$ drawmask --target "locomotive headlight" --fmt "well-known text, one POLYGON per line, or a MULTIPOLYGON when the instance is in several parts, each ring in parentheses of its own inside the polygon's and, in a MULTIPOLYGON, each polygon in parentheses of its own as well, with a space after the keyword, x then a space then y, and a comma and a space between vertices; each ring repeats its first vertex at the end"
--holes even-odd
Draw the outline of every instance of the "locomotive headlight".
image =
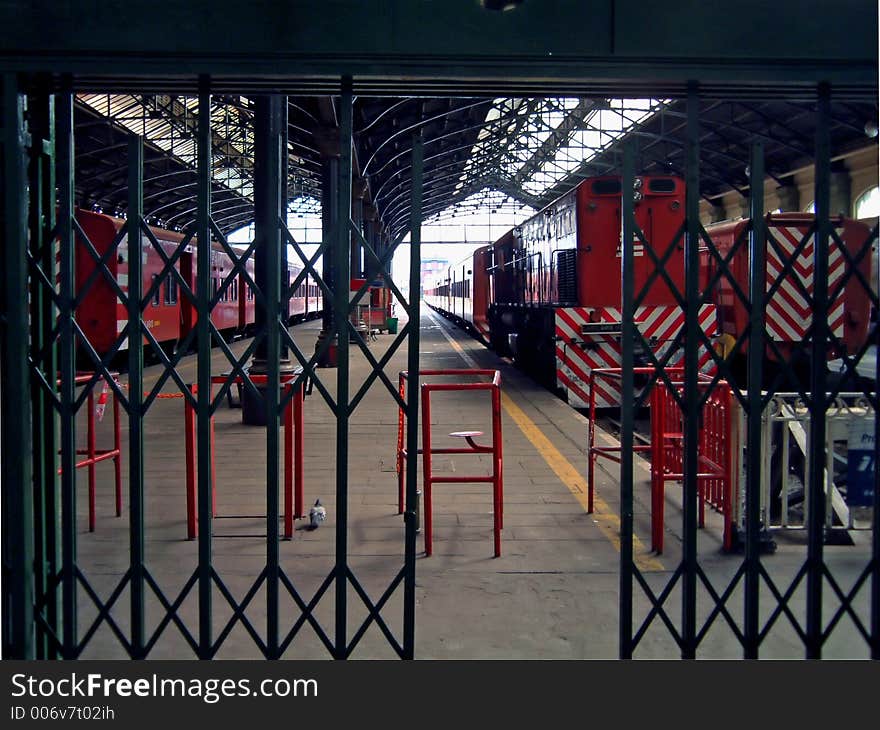
POLYGON ((638 190, 642 189, 643 181, 640 177, 635 177, 633 183, 633 188, 634 190, 638 190))
POLYGON ((643 196, 642 192, 639 190, 635 190, 633 194, 633 199, 635 202, 639 202, 642 200, 643 196))

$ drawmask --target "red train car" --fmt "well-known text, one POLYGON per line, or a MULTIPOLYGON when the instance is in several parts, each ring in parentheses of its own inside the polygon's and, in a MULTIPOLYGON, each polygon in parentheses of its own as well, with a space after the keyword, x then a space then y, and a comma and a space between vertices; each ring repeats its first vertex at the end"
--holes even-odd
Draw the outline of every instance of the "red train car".
POLYGON ((490 335, 488 320, 488 310, 491 297, 491 279, 489 274, 492 258, 492 244, 478 249, 470 256, 448 268, 443 277, 427 284, 424 293, 424 300, 437 311, 452 319, 489 345, 490 335))
MULTIPOLYGON (((77 210, 76 219, 88 243, 78 233, 75 258, 77 292, 86 291, 76 313, 77 321, 91 347, 101 356, 110 352, 128 320, 128 314, 108 279, 109 275, 123 293, 128 292, 128 246, 124 220, 91 211, 77 210), (98 270, 95 256, 105 264, 108 274, 98 270), (121 236, 121 240, 111 256, 110 251, 115 240, 121 236)), ((166 273, 158 283, 142 315, 144 323, 153 338, 164 347, 172 348, 185 339, 196 325, 196 311, 191 301, 182 292, 177 277, 166 273)), ((211 320, 218 331, 229 338, 253 329, 255 314, 255 297, 243 274, 238 274, 223 291, 211 312, 211 320)), ((286 320, 290 323, 317 316, 322 312, 323 300, 319 286, 309 275, 290 295, 286 320)), ((145 296, 162 274, 164 262, 147 235, 142 236, 142 291, 145 296)), ((211 291, 216 296, 234 267, 234 261, 218 243, 213 243, 211 254, 211 291)), ((175 265, 183 280, 195 291, 197 271, 195 245, 188 244, 175 265)), ((181 233, 150 227, 151 232, 168 258, 177 250, 184 238, 181 233)), ((302 270, 288 262, 287 281, 289 287, 302 270)), ((253 261, 249 260, 245 267, 252 280, 254 275, 253 261)), ((127 350, 127 338, 117 350, 127 350)))
MULTIPOLYGON (((765 357, 772 362, 782 357, 788 367, 807 364, 805 359, 795 362, 796 346, 806 339, 812 326, 812 305, 809 300, 813 293, 815 215, 800 213, 767 214, 765 219, 768 243, 766 250, 765 294, 769 296, 764 306, 766 335, 776 347, 766 346, 765 357), (775 281, 786 268, 790 268, 781 285, 775 285, 775 281)), ((749 328, 749 312, 735 292, 733 282, 746 294, 749 290, 749 253, 747 237, 751 221, 743 219, 710 226, 706 229, 721 257, 732 256, 729 264, 730 276, 721 276, 715 288, 722 344, 725 350, 730 350, 740 334, 749 328)), ((863 283, 853 273, 844 253, 832 238, 829 247, 829 291, 835 298, 829 302, 828 327, 847 355, 855 354, 867 338, 870 315, 870 297, 863 283)), ((869 238, 869 228, 862 222, 841 217, 834 221, 835 230, 851 261, 856 261, 864 283, 872 280, 872 257, 870 248, 863 257, 859 255, 869 238)), ((714 278, 719 267, 717 259, 703 251, 701 266, 714 278)), ((829 360, 845 354, 829 346, 827 353, 829 360)), ((746 339, 739 348, 740 358, 747 352, 749 343, 746 339)))

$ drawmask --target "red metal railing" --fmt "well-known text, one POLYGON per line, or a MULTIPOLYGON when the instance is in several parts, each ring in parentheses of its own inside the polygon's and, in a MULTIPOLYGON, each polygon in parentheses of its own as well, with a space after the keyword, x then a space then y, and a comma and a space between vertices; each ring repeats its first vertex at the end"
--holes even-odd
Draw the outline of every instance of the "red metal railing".
MULTIPOLYGON (((732 549, 733 525, 731 441, 733 425, 732 394, 729 384, 723 381, 715 384, 703 407, 699 431, 698 458, 699 463, 698 484, 699 526, 705 526, 705 505, 709 504, 721 514, 724 521, 723 544, 725 550, 732 549)), ((649 443, 633 443, 631 451, 649 455, 651 466, 651 533, 652 549, 659 553, 663 551, 664 519, 664 486, 667 481, 681 481, 683 477, 684 432, 682 410, 666 383, 659 382, 652 384, 650 392, 651 434, 649 443)), ((595 424, 596 420, 595 380, 620 381, 622 368, 593 369, 590 374, 588 441, 588 512, 593 512, 595 465, 599 457, 619 463, 622 446, 600 446, 596 444, 595 424)), ((664 370, 680 396, 683 385, 680 380, 685 370, 680 367, 671 367, 664 370)), ((704 392, 711 383, 711 377, 700 374, 698 387, 704 392)), ((654 367, 633 368, 634 375, 653 375, 654 367)))
MULTIPOLYGON (((303 472, 304 436, 303 402, 304 386, 301 382, 283 413, 284 432, 284 537, 290 539, 293 534, 293 520, 304 516, 303 472)), ((195 447, 196 437, 195 412, 189 400, 185 399, 186 494, 187 510, 187 538, 191 540, 197 538, 198 530, 196 511, 197 500, 195 447)), ((212 515, 216 515, 216 479, 214 459, 214 422, 212 416, 210 435, 211 459, 212 515)), ((293 386, 292 381, 299 375, 293 374, 281 374, 282 393, 287 394, 293 386)), ((266 375, 250 374, 250 379, 255 385, 265 384, 268 379, 266 375)), ((212 384, 221 384, 227 382, 228 376, 219 375, 211 378, 212 384)), ((195 395, 199 391, 196 384, 190 384, 190 390, 195 395)), ((235 384, 241 384, 244 380, 239 376, 231 380, 235 384)))
MULTIPOLYGON (((420 387, 422 411, 422 447, 417 453, 423 456, 423 472, 425 547, 426 557, 433 554, 433 528, 432 488, 434 484, 463 483, 490 483, 493 487, 493 533, 495 558, 501 555, 501 531, 503 527, 503 451, 501 427, 500 371, 487 369, 443 369, 439 370, 420 370, 418 376, 492 376, 492 382, 460 383, 422 383, 420 387), (491 395, 492 421, 492 444, 486 445, 477 443, 473 440, 483 433, 478 431, 468 431, 454 432, 449 436, 463 438, 469 446, 434 448, 431 431, 431 392, 489 391, 491 395), (492 454, 492 475, 433 475, 432 458, 434 454, 492 454)), ((405 423, 405 412, 400 408, 399 418, 397 462, 399 513, 404 511, 404 465, 407 454, 404 441, 405 423)), ((401 397, 405 396, 405 382, 409 374, 405 370, 399 374, 399 386, 401 397)))
MULTIPOLYGON (((721 513, 723 520, 723 547, 725 551, 731 550, 733 543, 733 527, 731 453, 733 421, 732 395, 730 387, 726 382, 719 382, 713 386, 701 410, 698 437, 698 525, 705 527, 705 507, 707 503, 721 513)), ((684 479, 684 415, 670 387, 654 387, 651 396, 651 461, 652 549, 659 553, 663 551, 664 521, 664 489, 666 481, 680 481, 684 479)), ((710 378, 701 375, 698 386, 702 395, 712 382, 710 378)), ((682 397, 683 383, 672 382, 678 396, 682 397)))
MULTIPOLYGON (((589 387, 588 457, 588 513, 592 513, 594 509, 594 495, 595 465, 599 456, 619 464, 622 446, 597 446, 595 430, 596 416, 596 380, 602 380, 610 382, 620 380, 622 375, 622 368, 605 368, 590 370, 589 387)), ((651 444, 642 443, 638 444, 634 443, 632 449, 633 453, 647 453, 651 451, 651 444)), ((635 375, 643 375, 650 376, 655 372, 653 367, 637 367, 632 370, 635 375)), ((670 376, 683 375, 683 368, 667 368, 666 371, 670 376)))
MULTIPOLYGON (((114 442, 113 449, 98 449, 96 445, 96 430, 95 421, 96 409, 94 387, 87 398, 87 438, 86 447, 75 450, 77 455, 88 457, 75 463, 75 469, 88 468, 88 479, 89 531, 94 533, 96 526, 96 464, 109 459, 113 459, 115 476, 115 499, 116 517, 122 516, 121 447, 120 416, 118 400, 113 395, 114 442)), ((109 386, 105 380, 102 391, 98 398, 98 407, 101 409, 99 419, 103 417, 104 408, 109 395, 109 386)), ((75 377, 75 385, 81 385, 91 381, 93 373, 78 372, 75 377)), ((110 373, 115 382, 119 383, 117 373, 110 373)), ((60 468, 57 474, 62 474, 60 468)))

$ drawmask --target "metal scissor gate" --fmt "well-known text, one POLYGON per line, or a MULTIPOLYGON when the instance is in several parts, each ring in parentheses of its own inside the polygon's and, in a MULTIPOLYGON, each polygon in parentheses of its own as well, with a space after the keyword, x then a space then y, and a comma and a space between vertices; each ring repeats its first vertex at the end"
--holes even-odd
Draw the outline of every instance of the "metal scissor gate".
MULTIPOLYGON (((836 577, 825 552, 825 412, 841 392, 841 382, 831 382, 826 365, 829 350, 841 351, 841 339, 829 323, 845 287, 851 285, 877 309, 878 299, 859 267, 878 237, 876 224, 853 249, 844 243, 830 216, 830 86, 817 86, 815 161, 815 218, 785 252, 770 237, 762 194, 749 197, 749 222, 730 249, 722 252, 699 221, 700 99, 696 83, 690 85, 687 98, 686 219, 676 238, 685 251, 685 287, 675 293, 687 322, 676 343, 684 349, 684 387, 674 385, 666 371, 674 346, 658 361, 633 323, 635 310, 653 281, 659 279, 676 289, 655 250, 666 251, 667 241, 649 243, 634 219, 635 145, 626 142, 623 158, 623 306, 622 363, 624 399, 622 409, 621 516, 622 541, 620 657, 636 657, 647 636, 660 634, 686 658, 711 655, 703 651, 713 632, 721 632, 741 645, 744 658, 758 658, 782 623, 788 634, 803 644, 807 658, 819 658, 847 621, 865 655, 880 659, 880 534, 876 469, 874 474, 873 531, 870 549, 862 553, 849 585, 836 577), (655 580, 637 566, 633 554, 633 444, 635 412, 646 400, 654 383, 668 389, 680 407, 683 436, 681 556, 671 575, 655 580), (715 386, 723 379, 731 384, 745 418, 745 453, 743 557, 729 557, 728 575, 719 580, 707 566, 713 555, 698 551, 699 449, 704 410, 715 388, 706 387, 698 359, 701 346, 713 354, 715 386), (804 476, 807 523, 806 555, 791 575, 780 575, 771 556, 764 555, 762 536, 768 526, 761 516, 762 415, 773 394, 792 385, 810 411, 809 446, 812 456, 804 476), (748 326, 737 333, 732 347, 722 358, 713 348, 697 319, 700 307, 710 303, 710 292, 724 280, 732 293, 727 306, 746 310, 748 326), (783 289, 788 300, 800 300, 810 321, 804 336, 787 349, 772 336, 768 314, 783 298, 775 295, 783 289), (657 269, 641 289, 634 287, 634 244, 637 240, 653 259, 657 269), (634 349, 646 350, 655 372, 634 390, 634 349), (747 251, 748 268, 747 285, 738 284, 732 261, 747 251), (808 283, 795 270, 804 255, 811 264, 808 283), (700 280, 701 256, 711 261, 709 280, 700 280), (730 367, 735 355, 745 356, 745 372, 730 367), (809 363, 805 378, 792 377, 799 363, 809 363), (778 364, 773 373, 767 372, 770 359, 778 364), (842 261, 831 273, 828 261, 842 261), (672 604, 678 605, 679 619, 673 618, 672 604)), ((751 154, 748 189, 763 191, 765 172, 763 145, 755 141, 751 154)), ((847 374, 877 340, 877 329, 843 360, 847 374)), ((863 394, 876 413, 879 377, 863 386, 863 394)))
POLYGON ((280 658, 307 623, 333 658, 348 658, 373 622, 402 659, 414 656, 415 523, 416 461, 407 468, 407 499, 404 561, 382 595, 370 597, 349 563, 347 536, 349 418, 377 377, 408 416, 408 447, 417 450, 418 384, 414 381, 403 399, 382 369, 404 342, 408 343, 408 368, 419 369, 419 248, 423 145, 418 133, 413 135, 410 229, 393 240, 368 240, 352 219, 352 91, 350 81, 341 83, 338 157, 329 165, 331 198, 327 195, 323 243, 315 254, 307 258, 286 229, 286 95, 261 95, 255 102, 254 240, 244 253, 232 249, 213 217, 211 168, 212 142, 209 81, 202 78, 198 104, 197 224, 170 255, 157 241, 143 215, 144 139, 131 134, 128 145, 128 206, 126 220, 108 249, 99 253, 74 215, 73 90, 24 92, 13 74, 3 77, 4 251, 5 289, 3 341, 4 565, 4 644, 8 656, 77 659, 99 628, 109 628, 132 659, 147 657, 164 632, 177 630, 196 658, 213 658, 237 623, 243 625, 265 658, 280 658), (197 565, 178 593, 168 595, 151 571, 144 545, 144 418, 169 378, 195 411, 198 472, 197 513, 201 526, 211 524, 211 417, 237 378, 255 399, 265 399, 267 463, 265 564, 242 599, 233 598, 214 559, 211 529, 199 530, 197 565), (336 563, 313 595, 304 595, 279 560, 279 421, 293 393, 309 377, 336 416, 336 563), (124 459, 128 471, 129 567, 108 594, 101 596, 77 556, 76 415, 106 382, 127 418, 129 445, 124 459), (389 282, 409 320, 378 363, 349 319, 349 242, 354 235, 374 269, 389 282), (282 307, 310 274, 321 288, 334 325, 311 357, 298 348, 282 320, 282 307), (144 322, 144 310, 165 277, 172 277, 196 314, 196 325, 172 356, 164 352, 144 322), (235 357, 211 320, 211 311, 241 275, 256 299, 257 332, 243 356, 235 357), (98 355, 77 321, 77 308, 97 280, 110 287, 128 315, 109 351, 98 355), (390 281, 390 260, 407 232, 411 235, 410 300, 390 281), (375 369, 356 393, 349 387, 349 333, 375 369), (211 239, 216 240, 235 264, 226 277, 211 286, 211 239), (219 344, 230 364, 228 380, 212 392, 211 343, 219 344), (281 354, 290 351, 303 370, 291 387, 279 392, 281 354), (176 369, 191 344, 197 348, 197 389, 190 389, 176 369), (162 257, 163 269, 149 288, 143 286, 142 256, 150 246, 162 257), (381 612, 396 590, 404 593, 403 623, 393 632, 381 612), (152 348, 165 370, 150 390, 143 389, 144 351, 152 348), (367 616, 355 633, 348 634, 349 588, 365 603, 367 616), (75 287, 75 247, 86 250, 93 262, 93 276, 75 287), (323 626, 313 615, 318 602, 335 591, 335 627, 323 626), (302 259, 302 273, 287 282, 282 253, 289 242, 302 259), (125 288, 110 272, 107 262, 125 248, 129 268, 125 288), (127 349, 127 393, 109 371, 112 357, 127 349), (176 264, 189 247, 196 249, 195 286, 184 278, 176 264), (233 615, 219 632, 213 626, 217 591, 229 604, 233 615), (266 625, 253 625, 245 611, 259 593, 265 598, 266 625), (91 360, 92 377, 77 389, 76 346, 91 360), (186 626, 179 609, 192 593, 198 597, 198 624, 186 626), (266 364, 262 393, 248 375, 247 364, 252 355, 266 364), (84 597, 97 607, 97 618, 83 629, 77 615, 84 597), (316 372, 316 365, 336 341, 338 369, 316 372), (146 600, 157 600, 165 613, 148 631, 146 600), (315 268, 322 253, 334 271, 335 285, 329 285, 315 268), (299 607, 299 614, 282 616, 278 607, 283 593, 299 607), (328 372, 336 377, 335 398, 322 382, 328 372), (252 255, 256 273, 251 277, 245 264, 252 255), (144 347, 130 346, 143 337, 144 347))
MULTIPOLYGON (((390 257, 403 239, 369 241, 352 219, 352 82, 338 82, 340 150, 327 167, 323 245, 293 282, 282 284, 282 250, 289 241, 285 223, 285 96, 273 93, 256 97, 254 195, 256 237, 245 253, 234 252, 212 216, 210 77, 200 77, 197 120, 197 223, 170 255, 152 238, 143 214, 143 139, 133 134, 128 143, 128 205, 126 222, 108 252, 98 254, 74 216, 73 84, 57 78, 44 86, 5 72, 2 83, 3 303, 2 315, 3 591, 3 640, 7 657, 78 658, 100 628, 109 628, 130 657, 147 658, 164 632, 178 630, 195 658, 215 657, 234 626, 241 623, 265 658, 280 658, 307 623, 333 658, 347 658, 374 622, 400 657, 415 656, 416 459, 407 460, 405 552, 399 571, 380 596, 368 595, 350 564, 347 534, 349 418, 377 378, 406 413, 408 453, 418 452, 418 380, 412 377, 404 399, 382 371, 393 353, 406 341, 409 372, 419 371, 419 272, 423 142, 416 132, 411 142, 410 253, 409 300, 390 282, 410 321, 378 363, 349 320, 350 242, 354 236, 389 283, 390 257), (202 526, 211 521, 210 418, 235 378, 266 405, 266 538, 264 566, 241 601, 233 597, 215 563, 211 530, 199 530, 197 564, 178 593, 167 595, 151 571, 144 544, 144 420, 163 384, 173 379, 195 410, 198 471, 197 512, 202 526), (336 416, 336 537, 334 566, 313 595, 304 595, 279 558, 279 420, 290 395, 281 395, 279 359, 284 348, 291 352, 336 416), (117 585, 101 596, 77 558, 76 415, 105 382, 121 405, 128 430, 128 566, 117 585), (126 291, 109 273, 106 259, 126 240, 129 252, 153 246, 163 259, 162 277, 173 277, 198 318, 178 353, 197 348, 197 395, 193 395, 177 371, 181 356, 163 353, 143 323, 143 310, 157 286, 143 287, 141 256, 131 254, 126 291), (84 293, 75 286, 75 247, 91 256, 96 278, 109 285, 128 315, 110 352, 101 356, 88 346, 76 318, 84 293), (309 273, 316 279, 333 314, 331 331, 311 357, 299 350, 279 318, 283 303, 309 273), (237 359, 215 330, 209 315, 237 274, 245 277, 257 300, 257 333, 244 355, 237 359), (110 371, 110 357, 143 337, 166 369, 154 388, 144 391, 144 347, 127 347, 128 391, 124 393, 110 371), (211 288, 209 240, 217 240, 236 266, 216 290, 211 288), (349 335, 375 369, 354 394, 349 381, 349 335), (335 397, 315 369, 335 335, 338 343, 335 397), (229 381, 211 395, 211 340, 229 358, 229 381), (402 626, 393 631, 381 613, 396 590, 404 593, 402 626), (348 628, 350 586, 367 607, 367 619, 351 636, 348 628), (267 364, 265 396, 250 381, 244 365, 253 355, 267 364), (197 271, 193 287, 174 267, 188 245, 194 245, 197 271), (313 615, 320 600, 335 594, 334 627, 324 626, 313 615), (215 631, 216 588, 233 609, 228 625, 215 631), (99 611, 92 625, 80 627, 78 595, 87 597, 99 611), (91 380, 77 389, 77 344, 90 360, 91 380), (265 601, 266 624, 253 626, 245 612, 258 595, 265 601), (162 604, 163 617, 148 631, 145 607, 148 597, 162 604), (335 284, 330 286, 314 268, 319 255, 332 262, 335 284), (198 603, 198 622, 186 624, 180 606, 193 595, 198 603), (292 599, 300 611, 292 618, 279 611, 281 597, 292 599), (245 261, 253 255, 256 273, 251 278, 245 261), (127 621, 116 620, 124 599, 127 621)), ((734 298, 750 315, 732 350, 746 355, 746 374, 733 372, 728 360, 713 353, 715 380, 729 379, 746 415, 746 453, 761 453, 761 412, 775 390, 792 390, 784 366, 767 386, 764 353, 810 362, 806 381, 795 385, 810 410, 810 449, 823 453, 826 405, 840 388, 828 380, 825 351, 839 344, 826 316, 840 292, 829 286, 829 257, 850 263, 846 273, 834 272, 835 288, 853 281, 878 308, 878 299, 857 267, 878 237, 876 225, 854 254, 843 245, 831 221, 829 202, 831 88, 816 87, 816 221, 794 248, 801 253, 811 246, 813 287, 799 292, 813 314, 807 334, 792 353, 781 352, 765 327, 765 305, 795 264, 785 265, 768 287, 766 231, 762 196, 751 196, 748 232, 735 245, 749 250, 750 282, 745 289, 734 282, 730 269, 733 253, 721 255, 699 222, 700 96, 696 83, 688 87, 686 162, 686 218, 674 241, 656 243, 635 226, 635 181, 639 151, 634 142, 625 143, 622 170, 622 387, 620 657, 636 657, 648 634, 661 631, 683 657, 698 657, 712 631, 725 630, 741 644, 743 657, 758 657, 775 629, 785 622, 810 658, 818 658, 845 622, 856 631, 871 658, 880 658, 880 536, 876 474, 870 547, 851 584, 842 584, 831 569, 823 542, 825 524, 822 459, 812 459, 805 479, 808 514, 806 555, 793 577, 779 578, 761 547, 761 462, 755 457, 746 463, 743 557, 729 557, 732 577, 711 579, 697 544, 697 448, 701 409, 712 388, 696 387, 700 374, 699 351, 715 351, 697 320, 711 288, 700 280, 700 256, 714 260, 716 281, 730 279, 734 298), (684 387, 672 387, 684 416, 682 554, 670 577, 639 571, 633 552, 633 419, 651 382, 670 385, 665 369, 674 353, 684 351, 684 387), (635 244, 657 269, 645 286, 659 280, 675 292, 686 321, 673 346, 658 361, 633 322, 644 293, 633 286, 635 244), (685 250, 685 291, 678 291, 665 268, 665 252, 679 245, 685 250), (635 349, 648 354, 654 373, 635 389, 635 349)), ((750 189, 763 191, 764 167, 761 143, 754 144, 750 166, 750 189)), ((848 372, 871 344, 869 340, 843 358, 848 372)), ((864 394, 877 414, 877 376, 864 394)))

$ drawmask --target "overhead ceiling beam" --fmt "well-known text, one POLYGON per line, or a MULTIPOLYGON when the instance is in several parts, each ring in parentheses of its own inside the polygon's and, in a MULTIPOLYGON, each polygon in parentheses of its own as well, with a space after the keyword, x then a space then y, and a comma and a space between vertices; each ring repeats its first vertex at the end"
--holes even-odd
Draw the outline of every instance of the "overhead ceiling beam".
POLYGON ((550 13, 545 2, 524 2, 506 14, 489 11, 473 0, 388 0, 382 3, 359 0, 336 0, 330 23, 326 4, 298 0, 254 3, 244 13, 238 0, 191 0, 185 3, 164 3, 158 14, 154 0, 103 0, 97 13, 93 3, 46 0, 8 0, 0 5, 0 71, 36 70, 96 77, 140 77, 141 83, 161 79, 196 88, 198 74, 261 82, 279 89, 278 79, 299 79, 298 86, 314 90, 347 74, 359 85, 398 95, 481 88, 501 96, 506 88, 522 93, 591 93, 589 89, 642 86, 666 97, 684 95, 688 80, 699 80, 703 89, 753 90, 793 87, 814 90, 818 81, 829 81, 836 93, 877 97, 877 16, 875 0, 853 0, 829 6, 826 0, 739 0, 733 20, 729 4, 674 1, 647 6, 637 0, 556 0, 550 13), (761 23, 744 22, 745 18, 761 18, 761 23))

